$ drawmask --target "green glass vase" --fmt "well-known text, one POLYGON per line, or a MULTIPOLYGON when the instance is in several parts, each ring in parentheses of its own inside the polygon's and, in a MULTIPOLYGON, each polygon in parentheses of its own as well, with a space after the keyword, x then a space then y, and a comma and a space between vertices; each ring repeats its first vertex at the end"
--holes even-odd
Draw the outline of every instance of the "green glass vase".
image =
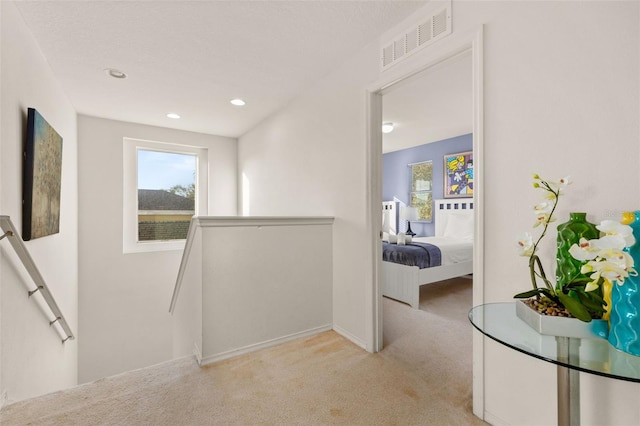
POLYGON ((556 275, 556 282, 558 288, 562 287, 577 278, 585 277, 580 271, 583 262, 573 258, 569 252, 570 247, 574 244, 578 243, 582 237, 588 240, 599 238, 599 232, 594 225, 586 220, 586 213, 578 212, 571 212, 569 221, 557 226, 557 251, 556 258, 557 262, 556 275))

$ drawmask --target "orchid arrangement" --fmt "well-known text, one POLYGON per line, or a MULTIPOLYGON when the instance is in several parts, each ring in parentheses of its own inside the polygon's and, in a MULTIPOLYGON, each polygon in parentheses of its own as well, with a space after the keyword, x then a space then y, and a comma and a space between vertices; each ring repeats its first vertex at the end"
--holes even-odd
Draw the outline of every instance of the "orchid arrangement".
POLYGON ((539 245, 546 233, 551 222, 555 221, 554 214, 561 194, 571 182, 568 176, 556 182, 544 180, 536 173, 533 184, 534 188, 545 190, 545 196, 542 202, 533 207, 536 219, 534 227, 542 227, 542 231, 536 240, 527 232, 520 235, 518 239, 518 249, 521 256, 529 257, 530 275, 533 289, 513 296, 517 298, 545 297, 566 309, 573 316, 588 323, 593 318, 600 318, 606 313, 607 299, 601 284, 615 282, 621 286, 626 278, 631 275, 637 275, 632 257, 623 249, 635 243, 631 227, 611 220, 606 220, 596 227, 602 235, 599 239, 587 240, 583 238, 569 249, 571 256, 583 263, 579 275, 564 285, 554 284, 547 278, 541 261, 537 253, 539 245), (543 286, 538 286, 538 280, 543 282, 543 286))
POLYGON ((581 273, 590 275, 591 280, 586 284, 585 291, 592 291, 597 289, 603 280, 622 285, 628 276, 637 276, 637 272, 634 268, 634 261, 630 254, 623 249, 632 246, 635 242, 631 227, 612 220, 606 220, 596 227, 604 235, 594 240, 587 240, 583 238, 569 249, 569 253, 576 259, 585 262, 581 269, 581 273))

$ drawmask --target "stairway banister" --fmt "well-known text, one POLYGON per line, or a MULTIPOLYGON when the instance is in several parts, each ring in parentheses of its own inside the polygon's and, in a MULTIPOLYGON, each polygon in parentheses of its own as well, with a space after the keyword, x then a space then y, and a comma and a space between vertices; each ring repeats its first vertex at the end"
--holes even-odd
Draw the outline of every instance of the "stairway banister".
POLYGON ((58 323, 66 335, 62 342, 63 343, 69 340, 73 340, 75 337, 69 325, 56 302, 50 290, 32 258, 9 216, 5 215, 0 215, 0 227, 4 232, 0 239, 7 238, 28 273, 36 285, 36 289, 28 292, 29 297, 35 293, 40 292, 55 318, 50 324, 58 323))

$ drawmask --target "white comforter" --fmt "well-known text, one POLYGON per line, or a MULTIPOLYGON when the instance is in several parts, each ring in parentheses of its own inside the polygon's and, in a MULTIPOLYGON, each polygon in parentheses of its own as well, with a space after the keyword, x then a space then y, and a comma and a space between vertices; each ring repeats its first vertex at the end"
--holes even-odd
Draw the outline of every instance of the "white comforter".
POLYGON ((470 240, 457 239, 444 237, 413 237, 412 241, 432 244, 440 248, 441 252, 441 264, 445 265, 469 261, 472 261, 473 257, 473 242, 470 240))

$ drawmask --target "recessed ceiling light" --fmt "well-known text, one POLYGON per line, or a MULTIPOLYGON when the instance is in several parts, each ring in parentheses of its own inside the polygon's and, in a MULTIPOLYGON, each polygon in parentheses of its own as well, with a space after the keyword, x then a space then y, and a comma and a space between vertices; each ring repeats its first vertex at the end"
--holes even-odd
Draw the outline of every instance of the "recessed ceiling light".
POLYGON ((124 79, 127 78, 127 74, 119 70, 111 68, 108 68, 104 70, 106 74, 114 78, 120 79, 124 79))
POLYGON ((243 100, 238 98, 230 100, 230 103, 235 106, 243 106, 247 103, 243 100))
POLYGON ((383 123, 382 128, 382 132, 385 133, 389 133, 393 131, 394 129, 394 123, 390 122, 385 122, 387 123, 383 123))
POLYGON ((176 119, 180 119, 180 115, 179 115, 175 113, 168 113, 167 116, 169 118, 176 119))

